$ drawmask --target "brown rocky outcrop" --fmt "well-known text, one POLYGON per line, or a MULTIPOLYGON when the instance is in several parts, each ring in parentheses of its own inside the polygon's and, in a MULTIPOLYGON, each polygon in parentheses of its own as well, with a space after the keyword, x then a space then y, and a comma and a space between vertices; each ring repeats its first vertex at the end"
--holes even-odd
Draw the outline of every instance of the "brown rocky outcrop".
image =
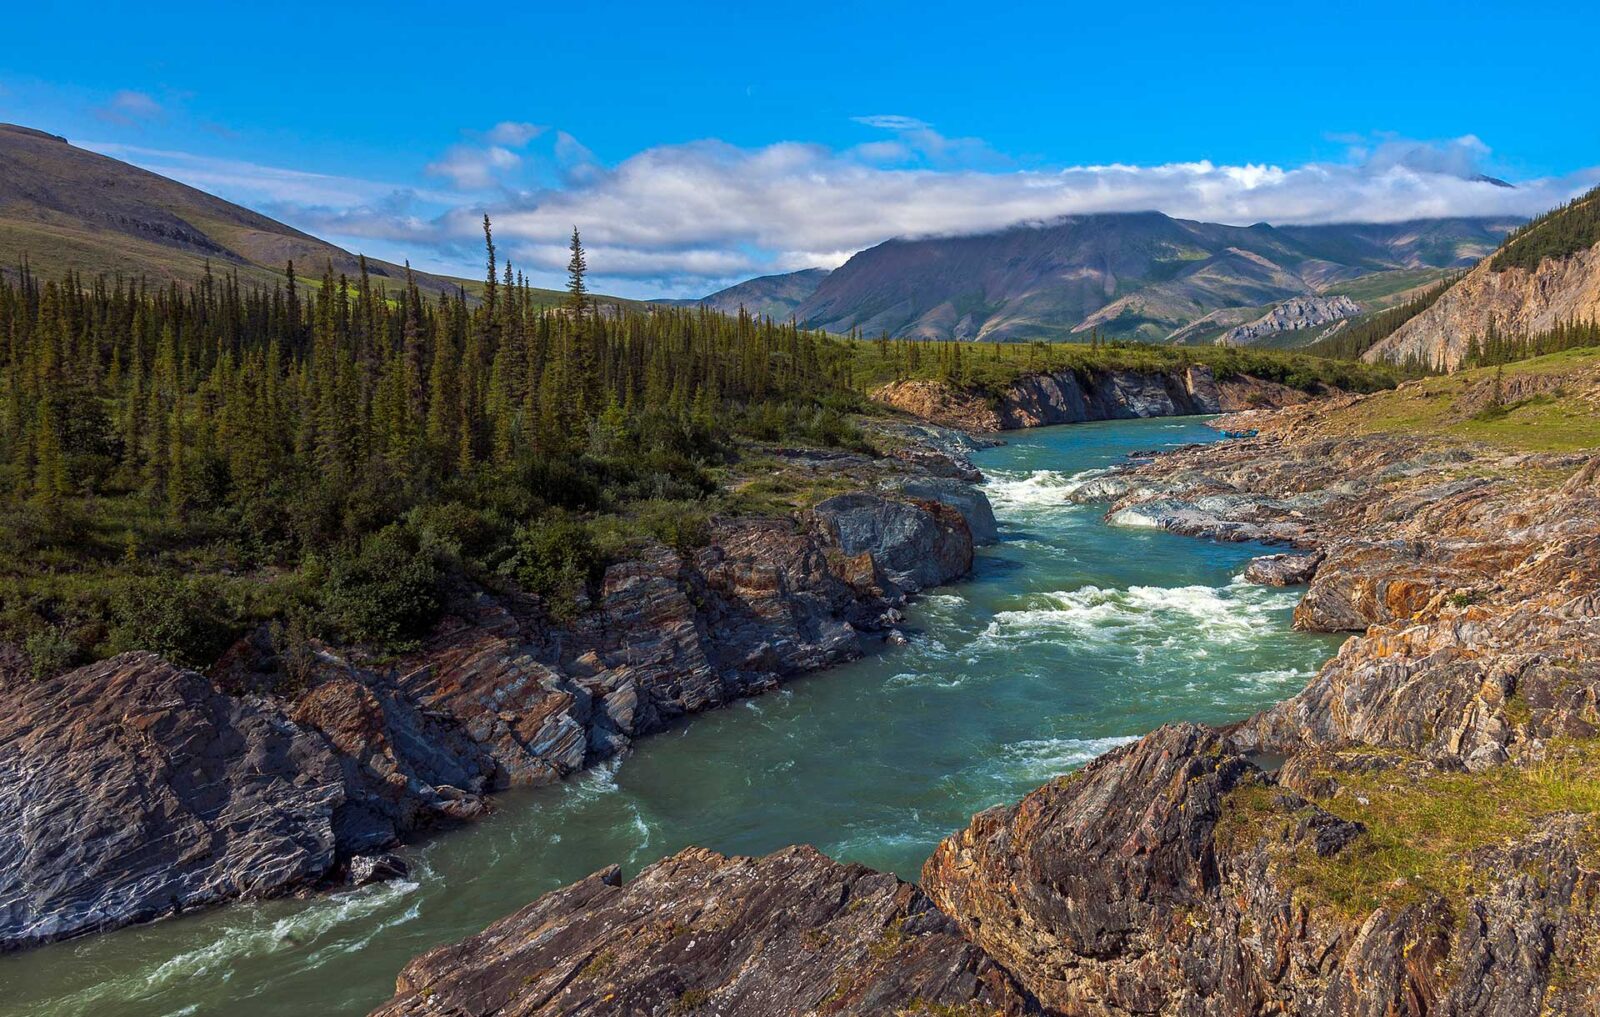
POLYGON ((1533 270, 1513 266, 1496 271, 1486 258, 1428 308, 1369 350, 1364 360, 1398 362, 1414 357, 1449 370, 1459 367, 1474 335, 1482 342, 1492 327, 1503 336, 1521 336, 1542 333, 1566 322, 1600 317, 1600 245, 1562 258, 1546 258, 1533 270))
POLYGON ((917 379, 889 383, 871 394, 874 400, 937 424, 979 431, 993 431, 1099 420, 1214 413, 1260 407, 1277 407, 1304 402, 1310 396, 1287 386, 1247 376, 1236 376, 1218 381, 1208 367, 1197 365, 1163 372, 1120 370, 1085 372, 1067 370, 1022 376, 994 396, 972 389, 962 390, 942 382, 917 379))
MULTIPOLYGON (((1373 908, 1334 904, 1313 886, 1318 864, 1336 866, 1347 853, 1367 850, 1362 825, 1335 815, 1300 793, 1259 770, 1218 732, 1182 724, 1164 728, 1034 792, 1016 806, 990 810, 941 844, 923 871, 924 888, 941 908, 1051 1012, 1079 1015, 1370 1017, 1501 1016, 1593 1013, 1594 982, 1567 973, 1593 965, 1600 876, 1586 847, 1594 830, 1585 817, 1564 816, 1473 858, 1465 896, 1454 900, 1428 889, 1400 892, 1373 908)), ((1335 793, 1337 777, 1318 788, 1323 796, 1335 793)))
POLYGON ((736 1017, 773 1017, 844 1014, 1010 1015, 1036 1012, 1025 994, 914 887, 886 874, 831 861, 810 848, 794 847, 760 859, 724 856, 693 847, 645 869, 625 884, 614 866, 539 899, 467 940, 423 954, 401 971, 395 998, 374 1012, 379 1017, 430 1015, 684 1014, 698 1012, 736 1017))

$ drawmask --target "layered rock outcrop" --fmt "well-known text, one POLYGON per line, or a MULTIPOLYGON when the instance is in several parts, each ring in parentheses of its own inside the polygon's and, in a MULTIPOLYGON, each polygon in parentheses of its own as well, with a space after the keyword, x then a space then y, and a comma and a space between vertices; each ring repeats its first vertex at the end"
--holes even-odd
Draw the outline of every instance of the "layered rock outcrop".
POLYGON ((320 878, 336 864, 338 816, 351 799, 338 756, 324 740, 297 727, 270 703, 221 695, 204 676, 178 669, 149 654, 127 654, 46 682, 18 684, 0 695, 0 924, 6 947, 31 945, 237 897, 267 894, 320 878))
POLYGON ((1459 367, 1473 337, 1483 340, 1492 328, 1504 337, 1534 335, 1572 321, 1588 321, 1600 315, 1600 245, 1565 257, 1544 259, 1532 270, 1515 266, 1496 270, 1486 258, 1421 313, 1370 349, 1363 358, 1373 362, 1401 362, 1413 357, 1451 371, 1459 367))
POLYGON ((374 1013, 380 1017, 440 1014, 720 1014, 726 1017, 848 1014, 1007 1015, 1037 1012, 1024 992, 916 889, 890 875, 832 861, 802 846, 759 859, 723 856, 693 847, 649 867, 625 884, 615 866, 540 899, 467 940, 423 954, 402 970, 395 998, 374 1013))
POLYGON ((1285 332, 1314 328, 1360 314, 1363 308, 1348 296, 1339 295, 1334 297, 1312 296, 1295 297, 1274 306, 1264 315, 1229 329, 1216 339, 1218 345, 1231 346, 1250 345, 1285 332))
MULTIPOLYGON (((1277 779, 1263 772, 1218 732, 1183 724, 1161 730, 1033 793, 1016 806, 982 812, 967 829, 942 843, 923 871, 923 886, 936 903, 1050 1012, 1078 1015, 1369 1017, 1564 1014, 1592 1013, 1600 995, 1593 980, 1569 974, 1593 969, 1600 876, 1587 843, 1595 829, 1584 817, 1565 815, 1479 852, 1466 862, 1459 897, 1429 887, 1380 886, 1376 902, 1342 900, 1317 881, 1327 872, 1360 873, 1374 853, 1366 827, 1323 807, 1340 792, 1335 758, 1333 776, 1304 761, 1297 776, 1317 786, 1300 788, 1288 766, 1277 779)), ((1368 758, 1357 765, 1382 768, 1386 762, 1368 758)))
POLYGON ((1249 408, 1292 405, 1309 399, 1305 392, 1245 375, 1218 380, 1207 366, 1197 365, 1165 372, 1120 370, 1089 372, 1069 370, 1023 376, 994 396, 929 380, 910 380, 887 384, 873 393, 873 399, 921 418, 949 426, 981 431, 994 431, 1087 421, 1162 416, 1208 414, 1249 408))
MULTIPOLYGON (((294 700, 224 693, 278 667, 270 639, 247 638, 226 657, 219 682, 144 654, 124 655, 39 684, 22 678, 0 686, 0 949, 18 948, 245 896, 260 896, 339 881, 355 860, 390 847, 412 832, 483 816, 496 789, 558 781, 685 716, 771 689, 788 678, 851 659, 892 629, 909 594, 963 575, 973 563, 974 532, 992 537, 994 517, 981 491, 912 465, 903 457, 865 476, 881 491, 840 496, 797 518, 736 518, 715 523, 708 546, 687 553, 656 545, 607 569, 594 607, 569 626, 553 623, 533 596, 477 590, 462 594, 421 651, 384 665, 332 648, 320 647, 307 690, 294 700)), ((396 867, 367 860, 357 865, 361 879, 396 867)), ((926 449, 920 459, 958 465, 948 454, 926 449)))

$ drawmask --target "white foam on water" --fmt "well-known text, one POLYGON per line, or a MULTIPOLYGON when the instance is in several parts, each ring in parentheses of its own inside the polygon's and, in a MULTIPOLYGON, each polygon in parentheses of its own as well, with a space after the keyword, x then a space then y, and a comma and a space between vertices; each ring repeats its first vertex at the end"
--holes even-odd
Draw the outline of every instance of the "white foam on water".
POLYGON ((1030 596, 1022 608, 997 613, 979 638, 979 642, 1009 646, 1045 638, 1120 644, 1136 654, 1151 648, 1184 649, 1191 657, 1217 648, 1247 644, 1281 627, 1281 611, 1294 605, 1299 594, 1275 592, 1237 581, 1220 588, 1198 585, 1171 588, 1144 586, 1107 590, 1090 584, 1079 589, 1030 596))
POLYGON ((615 776, 622 763, 622 756, 615 756, 590 768, 575 780, 567 782, 564 805, 590 802, 620 790, 615 776))
POLYGON ((921 672, 902 672, 885 679, 884 685, 899 687, 957 689, 964 685, 966 676, 957 674, 921 672))
POLYGON ((1031 783, 1041 783, 1088 762, 1113 749, 1137 740, 1137 736, 1118 736, 1086 739, 1074 738, 1032 739, 1011 743, 1003 748, 1001 760, 1008 777, 1031 783))
MULTIPOLYGON (((115 1013, 114 1004, 155 997, 170 989, 182 990, 207 978, 229 982, 238 963, 271 955, 303 950, 346 929, 357 932, 363 945, 383 929, 415 919, 421 912, 416 904, 382 921, 372 921, 418 889, 418 881, 396 880, 313 900, 290 915, 272 920, 267 914, 281 907, 280 903, 257 906, 234 904, 219 914, 221 922, 210 927, 211 940, 203 946, 175 954, 160 963, 89 987, 71 995, 51 1000, 50 1014, 115 1013)), ((309 951, 305 963, 315 965, 325 951, 309 951)), ((181 1014, 196 1012, 197 1005, 174 1012, 181 1014)))
POLYGON ((1069 475, 1053 470, 1036 470, 1024 476, 1009 474, 998 474, 989 478, 983 488, 996 509, 1059 508, 1070 506, 1069 497, 1089 480, 1107 474, 1107 469, 1091 469, 1069 475))
POLYGON ((1160 528, 1161 524, 1158 519, 1135 508, 1127 508, 1116 511, 1106 518, 1110 525, 1134 528, 1160 528))

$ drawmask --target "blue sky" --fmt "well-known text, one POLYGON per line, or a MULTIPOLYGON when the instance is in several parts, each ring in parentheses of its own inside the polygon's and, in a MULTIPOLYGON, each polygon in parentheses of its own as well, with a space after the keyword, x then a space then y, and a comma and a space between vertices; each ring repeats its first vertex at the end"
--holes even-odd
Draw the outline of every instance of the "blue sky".
POLYGON ((477 264, 471 223, 485 209, 497 218, 506 250, 541 281, 558 280, 564 229, 575 222, 588 237, 595 274, 614 292, 693 294, 757 273, 831 264, 890 235, 968 231, 1078 211, 1148 208, 1221 221, 1319 221, 1535 211, 1600 179, 1600 66, 1591 53, 1600 18, 1592 4, 1041 4, 668 5, 628 3, 456 6, 387 3, 372 9, 282 2, 267 5, 29 4, 7 13, 8 37, 51 42, 7 47, 0 61, 0 119, 26 123, 193 183, 368 253, 458 272, 477 264), (1515 192, 1469 179, 1481 172, 1517 182, 1515 192))

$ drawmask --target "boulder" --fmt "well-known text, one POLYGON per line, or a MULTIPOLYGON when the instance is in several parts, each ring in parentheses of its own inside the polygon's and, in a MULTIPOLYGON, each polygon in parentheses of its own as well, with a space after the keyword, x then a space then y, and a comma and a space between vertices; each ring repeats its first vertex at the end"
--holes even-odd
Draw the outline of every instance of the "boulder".
POLYGON ((1249 562, 1243 574, 1245 581, 1256 584, 1278 587, 1304 584, 1310 581, 1322 559, 1321 554, 1297 554, 1281 553, 1256 557, 1249 562))
POLYGON ((998 527, 991 503, 982 490, 960 480, 937 478, 914 478, 899 481, 891 485, 891 490, 906 498, 918 501, 934 501, 951 507, 960 513, 971 534, 973 543, 979 546, 993 545, 999 540, 998 527))
POLYGON ((829 541, 849 556, 868 554, 891 581, 906 591, 914 591, 948 582, 969 572, 973 561, 973 537, 961 513, 939 501, 905 502, 866 493, 838 495, 817 505, 812 512, 829 541))

